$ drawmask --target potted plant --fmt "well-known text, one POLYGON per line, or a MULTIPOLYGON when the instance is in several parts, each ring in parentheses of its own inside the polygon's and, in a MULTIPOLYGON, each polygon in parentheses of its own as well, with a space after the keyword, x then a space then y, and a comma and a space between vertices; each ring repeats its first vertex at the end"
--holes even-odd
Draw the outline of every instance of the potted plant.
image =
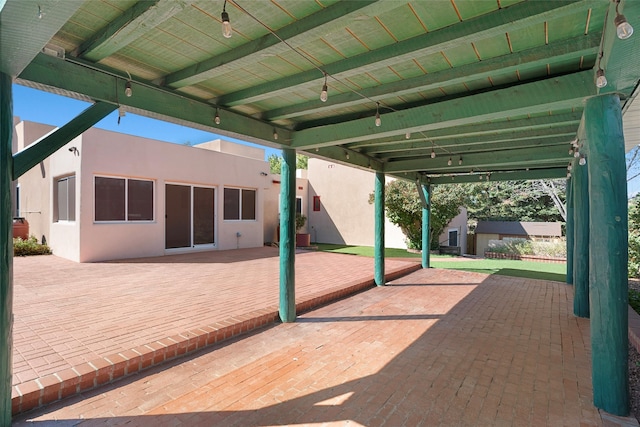
POLYGON ((307 247, 311 245, 310 240, 310 233, 300 233, 300 230, 304 227, 307 218, 303 215, 296 213, 296 220, 295 224, 296 228, 296 246, 301 247, 307 247))

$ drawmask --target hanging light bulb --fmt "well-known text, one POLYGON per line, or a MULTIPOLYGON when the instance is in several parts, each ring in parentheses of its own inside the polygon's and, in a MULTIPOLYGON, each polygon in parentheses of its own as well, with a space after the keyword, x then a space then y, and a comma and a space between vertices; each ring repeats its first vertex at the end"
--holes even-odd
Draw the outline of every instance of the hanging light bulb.
POLYGON ((574 153, 574 152, 573 148, 570 148, 568 152, 570 154, 568 155, 573 155, 574 153))
POLYGON ((327 79, 327 75, 325 72, 324 79, 324 83, 322 87, 321 96, 320 94, 320 99, 322 102, 326 102, 328 98, 328 92, 327 79))
POLYGON ((409 139, 411 138, 411 134, 410 132, 406 132, 405 137, 405 139, 409 139))
POLYGON ((278 134, 276 129, 274 127, 273 132, 273 136, 274 140, 277 140, 278 138, 278 134))
POLYGON ((616 16, 614 20, 614 24, 616 28, 617 37, 622 40, 625 40, 632 36, 634 30, 632 26, 628 22, 623 14, 619 13, 618 9, 620 1, 621 0, 617 0, 616 5, 616 16))
POLYGON ((447 163, 448 166, 451 166, 452 165, 452 161, 451 157, 450 157, 447 163))
POLYGON ((126 82, 125 87, 125 94, 127 97, 131 97, 132 95, 132 89, 131 82, 130 80, 126 82))
POLYGON ((572 170, 572 165, 570 162, 567 167, 567 170, 570 171, 572 170))
POLYGON ((584 156, 580 156, 579 163, 580 166, 584 166, 586 163, 586 158, 584 156))
POLYGON ((231 38, 232 34, 232 28, 230 22, 228 13, 226 11, 226 0, 225 0, 223 6, 223 10, 221 14, 222 28, 222 33, 225 38, 231 38))
POLYGON ((431 153, 430 155, 432 159, 436 158, 436 154, 433 148, 432 147, 431 153))
POLYGON ((606 86, 607 84, 607 80, 605 76, 604 70, 600 67, 597 71, 596 76, 596 85, 598 88, 602 88, 606 86))
POLYGON ((578 158, 580 155, 579 151, 577 150, 575 150, 574 154, 574 158, 578 158))
POLYGON ((483 178, 483 176, 481 175, 479 175, 479 180, 482 180, 483 178))
POLYGON ((377 102, 376 105, 375 125, 376 127, 380 127, 381 125, 381 119, 379 111, 379 102, 377 102))
POLYGON ((571 172, 567 172, 567 176, 566 174, 567 179, 571 178, 571 172))
POLYGON ((216 108, 216 111, 214 119, 215 124, 218 125, 222 122, 221 121, 219 114, 218 108, 216 108))
POLYGON ((462 165, 463 162, 461 157, 460 156, 458 163, 460 165, 462 165))

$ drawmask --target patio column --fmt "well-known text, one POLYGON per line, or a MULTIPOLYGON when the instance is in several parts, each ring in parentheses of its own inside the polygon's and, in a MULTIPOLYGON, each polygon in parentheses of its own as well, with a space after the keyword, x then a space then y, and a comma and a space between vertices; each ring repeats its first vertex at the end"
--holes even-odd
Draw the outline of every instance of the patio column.
POLYGON ((626 165, 620 100, 617 94, 607 94, 587 99, 584 112, 585 136, 588 144, 587 163, 591 198, 589 207, 590 235, 590 298, 593 394, 595 406, 615 415, 624 416, 629 415, 628 368, 628 227, 626 165))
POLYGON ((295 218, 296 213, 295 208, 296 178, 295 174, 296 170, 296 153, 294 149, 288 149, 286 148, 282 150, 283 160, 281 167, 280 219, 280 283, 279 314, 282 322, 294 322, 296 317, 295 306, 295 218))
POLYGON ((566 284, 573 285, 573 273, 574 239, 574 211, 573 188, 573 180, 569 176, 566 186, 567 190, 566 195, 566 226, 565 230, 566 234, 566 284))
POLYGON ((12 210, 11 190, 12 180, 12 136, 13 132, 12 91, 12 80, 10 76, 0 72, 0 426, 7 427, 11 425, 12 354, 12 329, 13 269, 12 210))
POLYGON ((590 241, 589 224, 589 183, 587 166, 581 166, 576 163, 572 170, 572 181, 574 181, 573 195, 574 227, 574 246, 573 273, 574 295, 574 314, 579 317, 587 318, 590 316, 589 305, 589 246, 590 241))
POLYGON ((421 232, 422 238, 422 268, 430 268, 430 214, 431 210, 430 193, 430 186, 426 185, 422 185, 421 190, 423 193, 427 206, 422 208, 422 228, 421 232))
POLYGON ((374 248, 374 258, 375 268, 374 279, 377 286, 383 286, 385 283, 384 249, 385 230, 384 226, 385 218, 384 219, 385 211, 384 207, 385 203, 385 174, 382 172, 376 172, 375 179, 374 199, 375 207, 375 225, 374 248))

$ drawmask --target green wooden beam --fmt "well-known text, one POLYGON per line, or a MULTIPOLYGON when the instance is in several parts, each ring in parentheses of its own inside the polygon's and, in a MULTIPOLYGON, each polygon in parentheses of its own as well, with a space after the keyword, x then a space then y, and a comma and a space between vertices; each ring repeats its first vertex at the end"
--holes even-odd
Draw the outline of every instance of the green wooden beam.
POLYGON ((54 153, 69 142, 90 128, 117 108, 115 105, 102 102, 98 102, 88 108, 64 126, 49 134, 14 155, 13 168, 13 179, 17 179, 33 167, 54 153))
POLYGON ((296 180, 295 174, 296 168, 296 151, 291 149, 282 149, 283 160, 281 166, 280 220, 280 239, 279 246, 280 261, 279 314, 282 322, 294 322, 296 318, 295 299, 295 219, 296 212, 295 208, 296 180))
POLYGON ((523 169, 528 166, 533 167, 541 166, 545 164, 569 161, 568 149, 564 145, 546 147, 542 150, 534 148, 504 150, 499 153, 475 153, 464 156, 454 155, 437 157, 433 160, 429 157, 418 159, 391 161, 384 163, 383 172, 395 173, 407 171, 422 171, 448 173, 465 172, 471 169, 484 169, 489 170, 495 167, 512 165, 514 168, 518 167, 523 169), (448 165, 449 158, 453 164, 448 165), (462 164, 458 163, 462 158, 462 164))
POLYGON ((584 116, 585 140, 588 145, 587 161, 589 185, 589 191, 592 201, 589 205, 590 236, 589 267, 590 318, 593 396, 595 406, 615 415, 629 416, 628 363, 628 225, 626 169, 620 100, 617 93, 589 98, 586 103, 584 116))
POLYGON ((585 318, 589 318, 589 248, 590 243, 589 220, 589 207, 591 202, 590 198, 588 172, 586 166, 580 166, 577 162, 573 161, 573 165, 571 173, 575 187, 573 195, 574 197, 574 252, 573 272, 574 298, 574 315, 585 318))
POLYGON ((12 361, 13 341, 12 336, 13 314, 13 272, 12 207, 11 188, 13 179, 12 174, 12 146, 13 128, 12 93, 12 80, 10 76, 4 73, 0 73, 0 427, 10 427, 12 410, 11 402, 12 388, 12 361))
POLYGON ((420 185, 419 189, 427 203, 422 209, 422 226, 421 230, 422 244, 421 253, 422 267, 425 268, 430 268, 430 232, 431 196, 430 185, 420 185))
POLYGON ((75 55, 97 62, 111 55, 139 38, 152 29, 184 10, 191 2, 184 0, 180 1, 170 0, 144 0, 136 3, 122 14, 80 45, 75 55))
MULTIPOLYGON (((479 40, 492 37, 545 22, 551 19, 558 19, 584 9, 591 4, 599 4, 600 0, 570 0, 559 2, 524 2, 430 32, 371 51, 325 65, 324 70, 329 74, 341 79, 388 66, 412 59, 416 56, 425 56, 479 40)), ((231 106, 256 102, 274 96, 274 92, 288 91, 296 86, 318 79, 318 71, 314 69, 220 96, 216 102, 221 105, 231 106)))
POLYGON ((142 84, 134 82, 132 86, 133 96, 129 97, 123 96, 127 77, 119 77, 94 65, 60 60, 40 54, 36 57, 20 76, 18 83, 44 90, 65 94, 80 99, 90 98, 94 100, 125 106, 127 110, 141 115, 244 140, 274 147, 287 146, 292 137, 291 131, 278 127, 278 140, 273 139, 274 125, 226 110, 220 110, 221 124, 216 126, 214 122, 216 107, 204 102, 193 99, 183 94, 154 86, 147 83, 142 84))
POLYGON ((374 225, 374 266, 375 270, 374 275, 374 281, 377 286, 385 286, 385 280, 385 223, 385 174, 381 172, 376 172, 375 176, 374 197, 375 216, 374 225))
POLYGON ((315 100, 271 110, 262 114, 262 119, 273 120, 286 119, 303 115, 312 114, 368 103, 372 100, 382 100, 390 95, 397 96, 436 89, 446 83, 448 85, 461 84, 494 76, 497 70, 501 73, 515 72, 525 66, 543 66, 554 61, 564 61, 574 58, 596 54, 601 38, 601 33, 594 33, 567 40, 559 41, 551 44, 480 61, 465 65, 373 87, 360 89, 356 92, 347 92, 339 94, 331 95, 325 103, 319 103, 315 100))
MULTIPOLYGON (((555 167, 557 168, 539 169, 533 169, 521 171, 514 171, 492 172, 489 175, 489 181, 506 181, 525 180, 548 179, 556 179, 565 178, 567 173, 566 167, 555 167)), ((423 182, 437 185, 450 184, 486 182, 487 173, 474 173, 476 174, 456 175, 430 176, 423 178, 423 182)))
POLYGON ((574 180, 569 176, 567 180, 566 189, 566 253, 567 251, 566 260, 566 283, 573 286, 574 280, 573 268, 574 264, 574 251, 575 231, 574 208, 574 180))
POLYGON ((356 151, 346 149, 339 147, 325 147, 315 150, 308 150, 303 153, 312 157, 319 157, 338 162, 347 165, 370 170, 381 171, 383 167, 383 163, 375 158, 361 154, 356 151))
POLYGON ((85 2, 81 0, 74 1, 41 0, 37 2, 31 1, 8 1, 2 8, 0 15, 0 71, 14 77, 21 73, 24 69, 61 28, 77 11, 85 2), (42 13, 42 18, 38 18, 38 10, 39 6, 42 13))
POLYGON ((382 138, 377 138, 369 140, 346 144, 345 147, 351 149, 358 149, 400 142, 412 142, 437 141, 454 137, 480 136, 483 135, 542 129, 570 125, 576 125, 580 123, 582 115, 582 110, 575 112, 551 115, 538 116, 513 120, 507 120, 475 123, 467 125, 434 129, 425 134, 426 136, 419 134, 412 134, 409 140, 406 139, 405 134, 382 138))
MULTIPOLYGON (((278 37, 269 33, 261 37, 238 46, 220 55, 210 58, 168 75, 164 79, 165 85, 176 88, 197 84, 218 74, 225 74, 229 69, 231 64, 250 55, 262 52, 266 53, 267 49, 281 43, 280 39, 286 40, 290 45, 297 45, 307 40, 312 33, 325 34, 344 25, 351 19, 351 15, 355 12, 377 14, 385 11, 394 5, 387 3, 376 4, 377 0, 364 0, 360 1, 336 3, 275 31, 278 37)), ((316 71, 315 79, 319 79, 323 76, 316 71)))
POLYGON ((376 138, 390 137, 407 132, 428 132, 433 129, 461 126, 484 121, 502 120, 508 117, 547 112, 557 109, 569 109, 581 106, 585 98, 596 93, 592 78, 591 71, 587 70, 563 76, 491 91, 460 98, 388 113, 382 115, 382 127, 375 126, 373 117, 369 117, 298 131, 294 135, 291 146, 305 150, 308 146, 329 145, 338 145, 376 138))

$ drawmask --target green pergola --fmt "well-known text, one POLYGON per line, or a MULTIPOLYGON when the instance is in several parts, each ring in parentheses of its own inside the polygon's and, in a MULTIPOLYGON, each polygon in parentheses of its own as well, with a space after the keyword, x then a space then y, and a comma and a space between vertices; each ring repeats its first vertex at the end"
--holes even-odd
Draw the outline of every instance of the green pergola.
MULTIPOLYGON (((423 241, 428 241, 430 186, 451 183, 523 179, 568 178, 568 282, 575 287, 575 315, 591 317, 594 405, 619 416, 628 414, 626 273, 627 205, 624 152, 640 142, 638 133, 623 138, 623 115, 639 114, 634 102, 640 77, 640 33, 625 40, 616 37, 616 16, 619 11, 640 31, 640 2, 636 0, 529 0, 359 0, 355 1, 322 0, 44 0, 38 1, 0 0, 0 332, 0 426, 9 425, 11 409, 12 295, 11 182, 116 109, 134 113, 282 149, 284 155, 281 192, 281 320, 294 322, 295 153, 299 152, 375 172, 376 284, 384 285, 384 178, 391 176, 415 182, 423 203, 423 241), (12 87, 15 83, 92 102, 92 106, 54 133, 20 153, 12 154, 12 87), (222 11, 228 14, 233 37, 222 37, 222 11), (600 68, 609 83, 599 89, 595 81, 600 68), (327 101, 319 99, 325 84, 327 101)), ((429 267, 427 250, 422 265, 429 267)))

